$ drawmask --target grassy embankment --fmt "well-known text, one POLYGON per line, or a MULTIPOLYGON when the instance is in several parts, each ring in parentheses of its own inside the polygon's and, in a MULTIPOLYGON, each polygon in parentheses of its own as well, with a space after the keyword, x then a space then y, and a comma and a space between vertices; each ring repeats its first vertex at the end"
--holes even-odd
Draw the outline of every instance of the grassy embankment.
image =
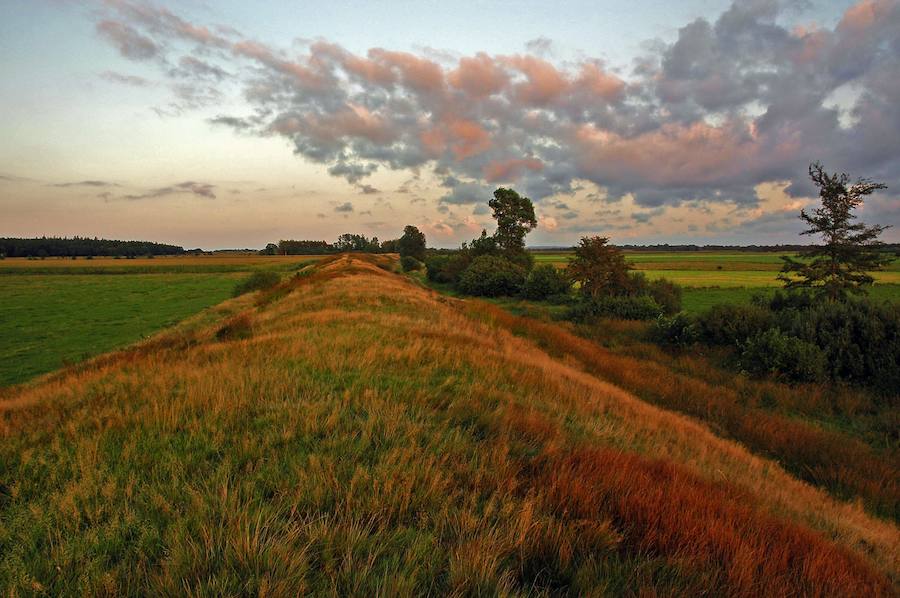
POLYGON ((291 594, 320 591, 342 594, 481 593, 520 595, 567 591, 580 594, 785 595, 888 595, 897 589, 900 536, 895 525, 871 517, 858 505, 838 502, 692 420, 654 407, 590 374, 592 365, 569 356, 558 360, 530 341, 511 334, 501 312, 484 312, 486 304, 445 298, 374 266, 375 258, 340 258, 269 293, 232 300, 213 310, 220 323, 187 323, 137 347, 8 392, 0 406, 0 588, 58 594, 291 594), (216 332, 227 317, 244 324, 240 340, 218 340, 216 332))
POLYGON ((288 272, 317 258, 313 256, 229 256, 185 256, 132 259, 97 258, 92 260, 50 259, 43 260, 7 259, 0 261, 0 386, 23 382, 35 376, 142 339, 189 316, 226 299, 242 276, 260 269, 288 272))

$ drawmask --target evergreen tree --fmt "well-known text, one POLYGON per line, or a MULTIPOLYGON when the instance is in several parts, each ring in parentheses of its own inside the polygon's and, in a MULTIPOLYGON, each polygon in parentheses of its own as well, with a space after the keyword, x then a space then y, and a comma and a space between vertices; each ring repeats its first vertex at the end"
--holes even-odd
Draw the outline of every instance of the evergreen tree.
POLYGON ((879 251, 880 242, 877 238, 887 226, 877 225, 870 227, 861 222, 855 223, 853 211, 863 203, 863 198, 877 190, 885 189, 886 185, 861 178, 849 185, 849 176, 844 173, 830 174, 817 162, 809 166, 809 175, 819 190, 822 205, 811 214, 801 209, 800 218, 810 227, 800 234, 821 235, 824 243, 798 252, 803 261, 785 256, 780 278, 788 289, 810 289, 818 296, 834 301, 846 298, 848 293, 863 295, 874 280, 868 272, 879 269, 891 261, 890 257, 879 251))

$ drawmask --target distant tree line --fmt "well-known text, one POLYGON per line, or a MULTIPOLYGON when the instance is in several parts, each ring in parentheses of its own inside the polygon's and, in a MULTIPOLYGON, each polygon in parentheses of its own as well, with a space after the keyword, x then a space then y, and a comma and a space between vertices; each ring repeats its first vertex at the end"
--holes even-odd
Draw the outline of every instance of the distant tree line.
MULTIPOLYGON (((788 253, 798 253, 809 249, 810 245, 796 244, 764 245, 724 245, 664 244, 641 245, 629 244, 620 244, 615 246, 624 251, 633 252, 692 252, 715 251, 750 252, 769 252, 781 254, 788 253)), ((900 244, 894 243, 882 243, 877 250, 884 253, 900 253, 900 244)), ((533 246, 528 249, 535 250, 568 252, 573 249, 568 246, 543 246, 537 247, 533 246)))
POLYGON ((38 257, 113 256, 132 257, 146 255, 171 255, 185 253, 185 249, 180 246, 144 241, 127 241, 80 237, 71 238, 57 237, 25 238, 0 238, 0 256, 11 257, 38 257))
MULTIPOLYGON (((323 240, 281 240, 277 243, 269 243, 260 253, 264 255, 317 255, 347 252, 385 253, 397 253, 414 255, 401 250, 401 244, 406 237, 382 241, 375 236, 370 238, 360 234, 346 233, 340 235, 333 244, 323 240)), ((406 235, 411 228, 419 236, 415 237, 421 245, 421 250, 409 249, 416 243, 407 240, 407 249, 413 252, 418 259, 424 259, 425 243, 425 237, 416 227, 407 226, 405 230, 406 235)))

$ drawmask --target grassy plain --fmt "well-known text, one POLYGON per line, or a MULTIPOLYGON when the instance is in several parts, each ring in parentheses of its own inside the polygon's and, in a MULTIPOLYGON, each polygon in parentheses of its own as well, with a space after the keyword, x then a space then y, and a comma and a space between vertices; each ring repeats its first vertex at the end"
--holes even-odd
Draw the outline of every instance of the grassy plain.
MULTIPOLYGON (((754 294, 768 294, 783 285, 777 278, 782 262, 778 254, 770 252, 699 251, 695 252, 626 252, 626 258, 635 270, 643 273, 650 279, 666 278, 684 287, 683 306, 686 311, 693 312, 702 311, 718 303, 748 303, 754 294)), ((900 260, 896 260, 883 270, 872 274, 876 281, 870 292, 870 296, 878 300, 900 301, 900 260)), ((565 265, 573 254, 569 252, 534 252, 536 263, 550 263, 561 267, 565 265)))
POLYGON ((554 324, 514 318, 491 304, 445 297, 389 271, 385 258, 340 257, 286 282, 278 291, 233 299, 213 309, 218 323, 180 326, 134 348, 102 358, 30 386, 10 390, 0 402, 0 584, 4 594, 294 595, 313 592, 343 595, 549 595, 892 595, 900 578, 900 534, 895 524, 871 516, 858 502, 842 502, 788 474, 779 464, 719 435, 702 423, 652 405, 602 379, 642 377, 629 362, 610 361, 591 344, 554 324), (240 321, 248 332, 237 340, 219 340, 224 321, 240 321))
POLYGON ((221 256, 187 256, 128 259, 98 258, 91 260, 52 259, 32 260, 21 258, 0 260, 0 387, 25 381, 35 376, 139 340, 186 317, 226 299, 242 276, 261 269, 287 273, 318 258, 314 256, 283 256, 225 255, 221 256))

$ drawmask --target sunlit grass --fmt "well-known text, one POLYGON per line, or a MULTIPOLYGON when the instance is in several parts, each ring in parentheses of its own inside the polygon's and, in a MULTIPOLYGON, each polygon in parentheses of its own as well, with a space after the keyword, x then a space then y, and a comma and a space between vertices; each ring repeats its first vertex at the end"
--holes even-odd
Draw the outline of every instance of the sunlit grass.
POLYGON ((339 595, 480 594, 528 595, 534 593, 712 595, 889 594, 898 571, 898 533, 895 525, 872 518, 858 505, 838 502, 694 421, 650 405, 589 373, 575 358, 558 359, 462 302, 433 293, 359 258, 340 258, 281 285, 282 292, 237 298, 217 307, 218 322, 174 330, 145 345, 9 394, 0 404, 0 586, 14 592, 41 591, 50 594, 335 594, 339 595), (248 335, 216 339, 224 319, 245 313, 248 335))

